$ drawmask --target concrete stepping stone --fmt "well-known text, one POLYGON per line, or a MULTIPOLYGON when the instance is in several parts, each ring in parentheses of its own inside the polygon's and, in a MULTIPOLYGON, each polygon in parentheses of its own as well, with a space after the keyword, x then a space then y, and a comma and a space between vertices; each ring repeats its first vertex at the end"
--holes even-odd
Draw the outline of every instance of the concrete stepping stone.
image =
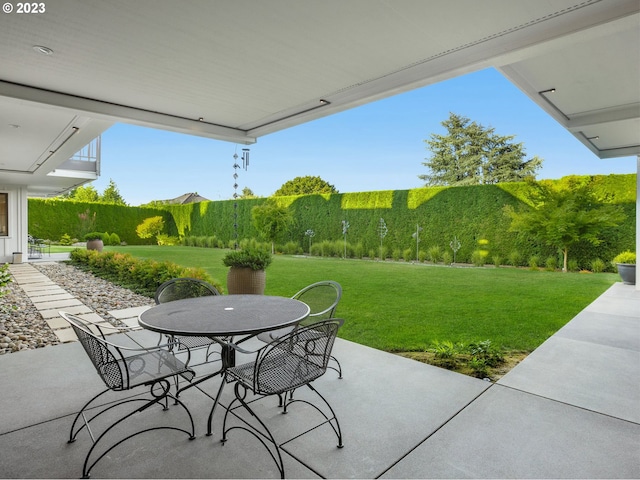
POLYGON ((48 300, 40 302, 37 302, 32 299, 33 303, 37 310, 41 311, 44 310, 51 310, 53 309, 58 310, 73 306, 80 306, 84 304, 81 301, 74 298, 69 299, 57 300, 48 300))
POLYGON ((62 308, 46 310, 43 310, 39 312, 45 320, 57 317, 59 317, 59 310, 62 310, 68 313, 79 315, 80 314, 93 313, 92 309, 83 304, 75 306, 70 306, 62 308))
POLYGON ((115 318, 120 320, 135 317, 137 318, 141 313, 147 310, 153 306, 150 305, 146 305, 148 306, 133 307, 117 310, 112 310, 107 312, 115 318))
POLYGON ((41 292, 35 292, 35 294, 30 296, 31 301, 35 304, 36 303, 41 303, 45 301, 63 300, 70 299, 74 299, 75 297, 62 289, 58 290, 49 290, 41 292))

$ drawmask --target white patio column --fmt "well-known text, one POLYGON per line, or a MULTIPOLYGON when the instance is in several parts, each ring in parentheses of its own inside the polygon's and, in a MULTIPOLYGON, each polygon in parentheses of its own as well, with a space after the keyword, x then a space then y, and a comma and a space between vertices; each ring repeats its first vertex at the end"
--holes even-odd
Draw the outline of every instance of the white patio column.
MULTIPOLYGON (((636 185, 637 189, 636 196, 636 259, 636 277, 638 268, 637 265, 640 258, 640 154, 637 157, 637 170, 636 185)), ((640 290, 640 282, 636 279, 636 290, 640 290)))

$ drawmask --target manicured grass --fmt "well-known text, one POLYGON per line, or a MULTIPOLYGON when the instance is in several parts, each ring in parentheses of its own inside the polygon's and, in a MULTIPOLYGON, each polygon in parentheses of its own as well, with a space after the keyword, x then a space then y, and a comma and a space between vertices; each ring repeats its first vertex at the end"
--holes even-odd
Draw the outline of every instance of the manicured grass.
MULTIPOLYGON (((490 339, 493 345, 509 350, 532 351, 620 278, 615 274, 597 274, 561 273, 510 268, 456 268, 418 264, 277 255, 267 271, 266 294, 289 296, 310 283, 327 279, 338 281, 343 286, 343 296, 336 315, 346 320, 339 337, 386 351, 423 351, 435 340, 470 343, 490 339)), ((129 253, 137 257, 172 261, 181 265, 201 267, 225 286, 227 269, 220 261, 226 250, 189 247, 128 246, 107 248, 129 253)))
POLYGON ((55 245, 51 245, 50 248, 50 252, 53 253, 58 253, 69 252, 80 247, 76 246, 71 246, 55 245))

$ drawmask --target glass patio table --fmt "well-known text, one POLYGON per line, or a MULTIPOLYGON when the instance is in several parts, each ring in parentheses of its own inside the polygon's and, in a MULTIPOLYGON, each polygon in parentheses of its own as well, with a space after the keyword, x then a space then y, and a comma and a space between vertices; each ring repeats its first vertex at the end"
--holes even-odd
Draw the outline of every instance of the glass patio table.
MULTIPOLYGON (((185 386, 178 390, 177 394, 221 373, 235 365, 235 350, 231 344, 231 338, 242 336, 241 340, 232 342, 237 345, 262 332, 276 330, 297 324, 309 315, 310 309, 308 305, 298 300, 286 297, 257 295, 214 295, 173 301, 157 305, 141 313, 138 320, 141 327, 166 335, 209 337, 221 345, 222 367, 217 371, 185 386)), ((214 412, 225 384, 223 378, 208 419, 207 435, 211 435, 211 425, 214 412)))

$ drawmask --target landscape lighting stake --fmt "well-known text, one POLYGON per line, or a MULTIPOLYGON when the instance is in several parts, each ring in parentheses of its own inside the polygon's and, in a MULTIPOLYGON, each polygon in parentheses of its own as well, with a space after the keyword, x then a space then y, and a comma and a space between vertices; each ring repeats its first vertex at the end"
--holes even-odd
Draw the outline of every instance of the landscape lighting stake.
POLYGON ((461 244, 457 238, 457 236, 454 236, 454 239, 450 242, 450 246, 452 249, 454 253, 453 259, 453 263, 457 262, 456 261, 456 255, 457 251, 461 248, 461 244))
POLYGON ((346 254, 347 248, 347 242, 346 237, 347 239, 347 233, 349 226, 350 226, 348 221, 344 220, 342 222, 342 232, 344 236, 344 259, 348 258, 347 257, 347 252, 346 254))
POLYGON ((314 230, 310 229, 309 229, 305 232, 305 236, 308 236, 309 238, 309 254, 311 254, 311 251, 312 239, 315 235, 315 234, 314 230))
POLYGON ((383 240, 387 234, 388 232, 388 228, 383 218, 380 218, 378 228, 378 234, 380 238, 380 260, 383 260, 383 240))
POLYGON ((416 262, 419 262, 419 233, 424 229, 420 227, 418 223, 416 226, 416 232, 411 235, 416 239, 416 262))

